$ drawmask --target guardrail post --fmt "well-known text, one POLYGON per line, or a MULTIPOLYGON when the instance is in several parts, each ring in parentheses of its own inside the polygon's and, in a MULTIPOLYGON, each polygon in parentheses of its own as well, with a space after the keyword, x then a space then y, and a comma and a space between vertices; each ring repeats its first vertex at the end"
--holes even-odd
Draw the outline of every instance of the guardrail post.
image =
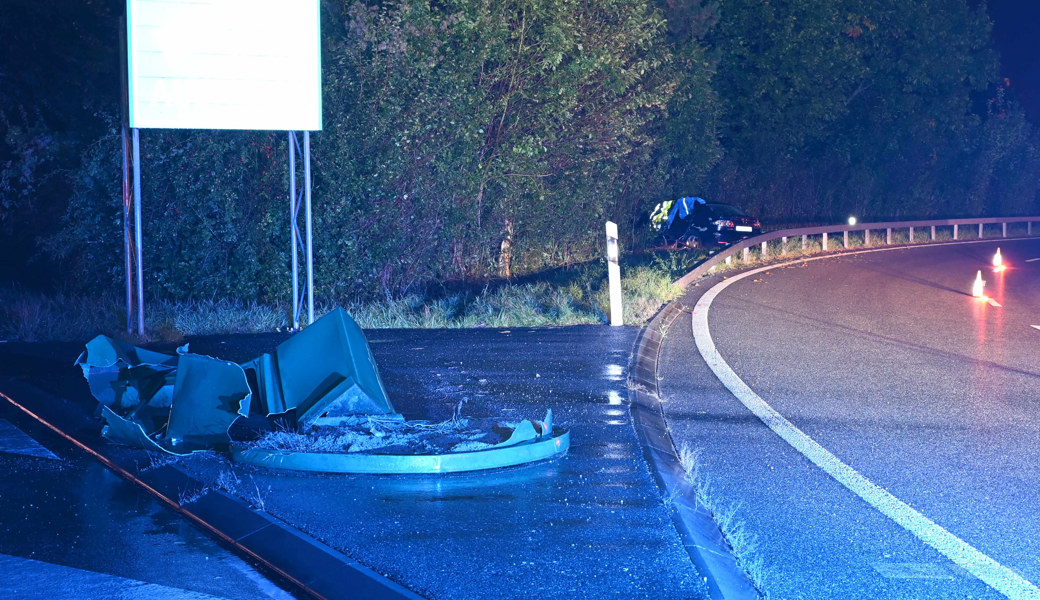
POLYGON ((822 249, 825 253, 828 249, 828 235, 825 231, 822 235, 822 249))
POLYGON ((807 235, 802 235, 802 249, 804 252, 807 248, 807 235))
POLYGON ((892 243, 892 229, 887 227, 886 232, 886 245, 891 245, 892 243))
POLYGON ((1002 237, 1006 238, 1007 236, 1007 223, 1005 222, 1003 223, 1002 224, 1002 237))
POLYGON ((953 227, 953 239, 956 240, 958 239, 958 224, 954 224, 953 227))
POLYGON ((728 256, 727 256, 725 260, 726 265, 731 265, 732 259, 732 255, 728 256))
POLYGON ((745 263, 748 263, 750 254, 748 246, 743 249, 742 261, 745 263))
POLYGON ((936 237, 936 228, 933 224, 933 226, 931 226, 931 241, 935 241, 936 237))
POLYGON ((765 241, 761 243, 761 255, 763 259, 767 257, 768 255, 768 242, 765 241))
POLYGON ((786 248, 788 240, 789 239, 785 236, 780 239, 782 240, 781 255, 786 255, 786 248))
POLYGON ((843 245, 845 249, 849 249, 849 233, 847 230, 843 232, 843 245))
POLYGON ((1032 235, 1032 223, 1031 221, 1027 221, 1027 235, 1032 235))
POLYGON ((914 240, 914 227, 910 225, 909 230, 909 243, 913 244, 914 240))
POLYGON ((980 239, 983 238, 983 230, 984 224, 980 222, 979 224, 978 231, 978 236, 980 239))
POLYGON ((866 229, 865 232, 865 238, 864 245, 868 247, 870 246, 870 229, 866 229))

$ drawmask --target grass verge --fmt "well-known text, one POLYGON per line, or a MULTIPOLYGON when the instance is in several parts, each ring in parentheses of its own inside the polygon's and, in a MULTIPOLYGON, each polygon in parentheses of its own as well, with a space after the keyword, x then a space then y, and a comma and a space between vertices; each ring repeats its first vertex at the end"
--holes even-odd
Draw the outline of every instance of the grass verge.
POLYGON ((769 598, 768 589, 770 570, 760 549, 755 535, 747 529, 745 523, 739 516, 739 506, 725 504, 712 489, 709 476, 704 472, 700 460, 700 450, 693 450, 684 443, 678 457, 685 473, 684 478, 696 491, 696 501, 708 511, 732 550, 738 566, 744 570, 752 584, 764 598, 769 598))
MULTIPOLYGON (((326 302, 316 306, 316 318, 341 305, 364 328, 416 328, 531 327, 606 323, 609 308, 606 264, 602 260, 572 267, 556 269, 510 281, 497 281, 444 286, 400 297, 375 301, 326 302)), ((91 296, 61 293, 45 294, 13 286, 0 287, 0 340, 33 342, 44 341, 84 341, 101 333, 134 342, 157 341, 180 341, 184 336, 268 332, 288 329, 291 320, 289 301, 279 305, 231 299, 213 299, 178 302, 155 300, 145 304, 147 336, 128 335, 125 299, 116 293, 91 296)), ((643 325, 666 303, 682 292, 673 282, 705 256, 696 252, 655 252, 626 257, 621 269, 625 325, 643 325)))

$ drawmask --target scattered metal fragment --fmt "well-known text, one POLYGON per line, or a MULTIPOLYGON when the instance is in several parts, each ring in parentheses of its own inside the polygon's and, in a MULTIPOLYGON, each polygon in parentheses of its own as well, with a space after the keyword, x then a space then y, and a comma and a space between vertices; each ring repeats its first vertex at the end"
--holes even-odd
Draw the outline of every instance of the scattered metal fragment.
POLYGON ((569 431, 551 427, 551 410, 544 421, 525 420, 514 426, 506 425, 495 419, 476 420, 464 419, 437 423, 380 420, 380 436, 373 436, 360 420, 348 426, 314 428, 309 433, 273 432, 254 442, 231 444, 231 456, 237 462, 287 470, 345 473, 400 474, 459 473, 520 465, 561 456, 569 450, 569 431))
POLYGON ((552 410, 548 408, 546 416, 544 421, 538 421, 526 420, 517 425, 507 440, 495 445, 495 447, 506 447, 522 443, 530 440, 534 440, 546 435, 551 435, 553 430, 552 419, 552 410))
POLYGON ((179 360, 165 439, 169 442, 168 447, 179 450, 199 450, 227 444, 231 441, 227 431, 239 416, 248 416, 251 392, 243 369, 235 363, 195 354, 182 354, 179 360))
POLYGON ((228 429, 237 417, 247 415, 251 393, 243 370, 237 364, 187 352, 187 346, 179 348, 176 357, 135 347, 104 336, 99 336, 87 343, 87 350, 76 360, 87 378, 92 394, 98 399, 100 414, 106 423, 101 435, 118 443, 180 454, 229 443, 228 429))
POLYGON ((394 413, 364 334, 354 320, 341 308, 337 308, 278 346, 272 354, 265 354, 242 366, 255 372, 258 386, 258 401, 263 413, 280 414, 296 408, 296 422, 306 425, 334 425, 344 419, 358 415, 386 415, 394 413))
POLYGON ((101 405, 109 408, 118 415, 125 418, 139 418, 150 420, 149 412, 169 407, 171 400, 174 374, 176 369, 177 357, 138 348, 104 336, 99 336, 87 343, 86 350, 77 360, 76 364, 82 368, 92 393, 101 405))

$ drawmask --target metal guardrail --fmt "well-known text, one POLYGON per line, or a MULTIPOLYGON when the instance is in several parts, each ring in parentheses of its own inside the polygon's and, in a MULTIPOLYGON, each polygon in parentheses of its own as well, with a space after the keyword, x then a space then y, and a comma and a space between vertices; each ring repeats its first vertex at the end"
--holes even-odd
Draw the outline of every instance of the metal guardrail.
POLYGON ((883 222, 788 229, 765 233, 740 241, 713 255, 674 283, 683 288, 709 274, 720 264, 731 264, 734 257, 741 253, 743 263, 749 263, 754 252, 754 259, 765 259, 773 256, 782 257, 790 254, 792 241, 800 237, 800 251, 807 252, 811 238, 819 237, 820 252, 834 251, 856 248, 880 247, 893 244, 893 231, 907 231, 906 237, 898 245, 938 241, 937 232, 943 234, 952 229, 952 240, 958 240, 963 227, 977 226, 977 239, 986 238, 986 225, 1001 225, 998 237, 1008 238, 1008 224, 1026 223, 1026 236, 1033 236, 1033 222, 1040 222, 1040 217, 997 217, 982 218, 883 222), (863 232, 862 243, 857 245, 850 244, 850 232, 863 232), (842 234, 840 243, 832 240, 830 236, 836 233, 842 234), (884 232, 875 244, 872 232, 884 232))

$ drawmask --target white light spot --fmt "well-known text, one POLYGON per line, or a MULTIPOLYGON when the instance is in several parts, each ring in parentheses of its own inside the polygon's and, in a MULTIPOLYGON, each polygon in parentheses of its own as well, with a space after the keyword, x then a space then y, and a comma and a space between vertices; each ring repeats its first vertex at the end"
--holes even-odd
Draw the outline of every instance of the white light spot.
POLYGON ((616 364, 609 364, 604 367, 604 374, 607 379, 611 381, 621 381, 624 374, 624 367, 616 364))

